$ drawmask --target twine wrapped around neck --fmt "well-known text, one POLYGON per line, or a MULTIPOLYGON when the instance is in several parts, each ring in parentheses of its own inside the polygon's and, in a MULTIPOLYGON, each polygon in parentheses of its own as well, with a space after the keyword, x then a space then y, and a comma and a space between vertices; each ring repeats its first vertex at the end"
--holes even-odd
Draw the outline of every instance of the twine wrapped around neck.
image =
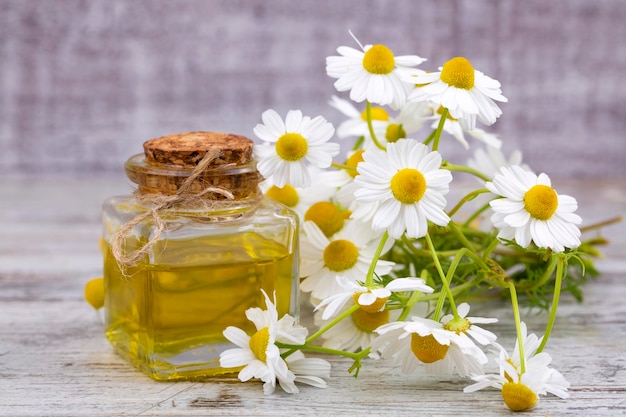
POLYGON ((192 172, 179 187, 174 195, 156 194, 145 194, 138 190, 135 194, 139 201, 144 204, 151 204, 152 208, 146 212, 138 215, 134 218, 120 227, 113 237, 111 244, 111 251, 122 272, 125 267, 135 265, 151 248, 159 239, 166 227, 166 223, 161 216, 162 212, 177 206, 191 207, 210 210, 217 208, 226 208, 238 205, 232 192, 224 188, 218 187, 207 187, 196 193, 190 193, 189 190, 192 184, 207 168, 213 160, 220 156, 221 150, 213 148, 208 151, 192 172), (155 230, 150 240, 141 247, 125 255, 124 246, 126 235, 136 226, 150 218, 154 221, 155 230), (214 193, 226 197, 227 200, 217 200, 208 198, 207 193, 214 193))

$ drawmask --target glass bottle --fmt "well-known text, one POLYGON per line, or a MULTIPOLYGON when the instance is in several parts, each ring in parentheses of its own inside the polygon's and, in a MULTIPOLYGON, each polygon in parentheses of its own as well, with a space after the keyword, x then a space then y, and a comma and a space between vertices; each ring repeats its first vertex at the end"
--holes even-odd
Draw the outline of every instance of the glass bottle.
POLYGON ((266 308, 261 290, 276 300, 279 317, 287 313, 298 318, 298 223, 296 214, 284 206, 262 195, 258 187, 259 176, 252 155, 252 141, 241 136, 207 132, 192 132, 154 139, 144 143, 144 153, 133 156, 125 164, 126 175, 138 186, 134 194, 109 198, 103 205, 103 221, 106 335, 116 350, 144 373, 158 380, 195 379, 234 371, 219 367, 219 353, 233 346, 221 334, 229 326, 236 326, 252 334, 255 330, 244 314, 251 307, 266 308))

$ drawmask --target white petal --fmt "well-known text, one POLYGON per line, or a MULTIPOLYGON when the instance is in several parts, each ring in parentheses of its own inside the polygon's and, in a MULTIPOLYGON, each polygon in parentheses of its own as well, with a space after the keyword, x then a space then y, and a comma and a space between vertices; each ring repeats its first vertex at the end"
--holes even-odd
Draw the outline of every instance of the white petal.
POLYGON ((274 132, 278 137, 286 132, 284 123, 282 119, 276 111, 272 109, 268 109, 262 114, 262 118, 263 122, 271 132, 274 132))
POLYGON ((243 330, 233 326, 228 326, 223 332, 224 336, 231 342, 240 347, 248 347, 249 345, 250 338, 243 330))
POLYGON ((255 355, 248 349, 237 348, 233 349, 229 349, 224 351, 220 354, 220 366, 224 368, 233 368, 243 366, 248 364, 256 359, 255 355))

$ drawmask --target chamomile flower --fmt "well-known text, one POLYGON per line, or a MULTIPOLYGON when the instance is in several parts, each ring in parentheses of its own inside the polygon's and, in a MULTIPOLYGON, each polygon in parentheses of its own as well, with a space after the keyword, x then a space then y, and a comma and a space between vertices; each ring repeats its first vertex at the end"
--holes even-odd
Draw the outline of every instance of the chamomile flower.
MULTIPOLYGON (((300 275, 305 278, 301 283, 301 291, 310 292, 314 302, 322 300, 342 291, 337 281, 338 276, 343 277, 352 282, 361 281, 367 273, 378 243, 378 235, 356 223, 348 221, 344 228, 329 239, 313 221, 305 221, 303 225, 303 234, 301 248, 301 256, 300 275)), ((394 264, 393 262, 378 260, 374 272, 379 275, 384 275, 390 272, 394 264)), ((392 242, 387 244, 385 251, 391 247, 392 242)))
POLYGON ((486 183, 486 187, 495 194, 504 198, 494 199, 490 204, 494 213, 491 218, 495 227, 499 229, 498 237, 510 240, 514 238, 517 244, 525 248, 529 246, 532 240, 538 248, 550 248, 553 252, 562 252, 567 248, 577 248, 580 244, 580 229, 576 226, 582 222, 581 218, 574 213, 577 208, 577 203, 574 198, 566 195, 560 195, 552 188, 550 178, 545 174, 537 175, 518 166, 502 167, 492 181, 486 183))
POLYGON ((447 225, 450 219, 444 210, 446 203, 444 195, 448 193, 452 176, 450 171, 441 169, 442 158, 438 152, 429 152, 426 146, 411 139, 402 139, 387 146, 387 152, 365 151, 363 155, 364 161, 357 165, 358 176, 354 179, 359 188, 355 193, 356 200, 366 203, 381 202, 372 220, 372 225, 375 230, 386 229, 392 238, 397 239, 405 232, 409 238, 419 238, 427 233, 427 220, 441 226, 447 225))
POLYGON ((362 46, 355 36, 355 40, 362 50, 355 49, 347 46, 341 46, 336 50, 341 56, 331 56, 326 58, 326 71, 329 76, 338 80, 333 84, 339 92, 350 91, 350 98, 356 102, 362 102, 366 100, 372 103, 384 106, 389 105, 392 109, 397 110, 404 104, 409 86, 402 78, 406 78, 414 72, 410 69, 426 60, 416 55, 396 56, 387 46, 380 44, 362 46))
MULTIPOLYGON (((489 331, 477 326, 477 324, 490 324, 499 321, 495 318, 467 317, 470 307, 468 303, 461 303, 457 308, 458 317, 455 318, 453 315, 449 314, 442 317, 440 321, 446 329, 454 331, 463 339, 470 338, 482 345, 490 345, 496 341, 496 335, 489 331)), ((487 361, 487 357, 482 357, 481 360, 487 361)), ((469 344, 466 340, 465 344, 469 344)))
POLYGON ((311 185, 311 174, 309 170, 310 164, 319 168, 326 168, 331 165, 333 157, 339 153, 341 145, 334 143, 327 143, 334 133, 334 127, 322 117, 318 116, 312 119, 304 115, 298 110, 289 110, 284 122, 275 110, 269 109, 262 114, 263 124, 259 124, 254 128, 254 132, 264 143, 254 147, 255 158, 259 159, 257 166, 260 173, 266 178, 272 176, 275 186, 280 187, 289 184, 294 187, 307 187, 311 185))
POLYGON ((493 124, 502 113, 495 101, 504 102, 508 101, 501 93, 500 83, 493 79, 474 69, 470 61, 463 57, 455 57, 445 63, 437 72, 421 73, 406 80, 420 86, 413 90, 409 96, 409 101, 421 101, 430 100, 448 109, 451 116, 460 121, 466 130, 474 130, 476 119, 487 126, 493 124))
POLYGON ((435 290, 424 283, 424 279, 411 277, 405 278, 398 278, 388 283, 385 287, 377 286, 370 288, 348 280, 344 277, 337 277, 338 283, 344 291, 328 297, 316 306, 315 311, 325 307, 322 317, 323 320, 327 320, 335 314, 337 310, 344 306, 347 301, 351 299, 365 311, 374 313, 382 311, 385 307, 387 301, 393 292, 418 291, 425 293, 431 293, 435 290))
POLYGON ((251 308, 246 311, 247 318, 254 323, 257 330, 254 335, 248 336, 243 330, 233 326, 227 327, 223 333, 226 338, 239 347, 226 350, 220 354, 220 366, 224 368, 244 367, 238 374, 239 379, 244 382, 256 377, 264 382, 263 389, 266 395, 274 392, 277 381, 285 392, 294 393, 299 392, 294 383, 296 377, 282 357, 276 342, 281 342, 293 344, 303 344, 306 338, 307 332, 306 328, 296 326, 294 318, 288 315, 283 316, 279 321, 275 303, 271 302, 267 294, 263 292, 267 309, 251 308))
POLYGON ((523 373, 520 364, 519 338, 515 344, 514 352, 510 357, 505 349, 498 345, 499 350, 499 357, 495 359, 499 366, 500 370, 499 374, 475 375, 471 377, 476 383, 465 388, 463 392, 472 392, 491 387, 501 390, 504 401, 509 408, 515 411, 521 411, 532 408, 536 405, 540 395, 551 393, 561 398, 568 398, 567 390, 570 385, 559 372, 549 366, 551 359, 550 355, 544 352, 535 354, 541 340, 533 334, 527 335, 526 326, 523 322, 521 327, 524 352, 525 369, 523 373))
POLYGON ((372 352, 379 352, 383 358, 392 358, 400 367, 401 372, 408 374, 414 373, 421 363, 427 372, 437 374, 451 374, 455 372, 460 376, 482 374, 482 366, 488 361, 483 352, 469 337, 463 337, 454 330, 447 329, 443 323, 419 317, 413 316, 410 321, 388 323, 375 330, 379 335, 372 343, 372 352))

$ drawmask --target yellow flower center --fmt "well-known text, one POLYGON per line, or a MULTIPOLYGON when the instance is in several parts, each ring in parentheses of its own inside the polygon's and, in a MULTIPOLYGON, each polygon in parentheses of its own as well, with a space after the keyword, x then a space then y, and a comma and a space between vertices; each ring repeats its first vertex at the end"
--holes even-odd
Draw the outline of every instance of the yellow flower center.
POLYGON ((379 312, 368 312, 360 308, 351 314, 351 317, 355 326, 359 329, 365 332, 371 333, 380 326, 389 322, 390 314, 388 310, 384 310, 379 312))
POLYGON ((433 363, 443 359, 446 355, 450 345, 443 345, 437 342, 433 335, 421 336, 414 332, 411 336, 411 349, 417 359, 424 363, 433 363))
POLYGON ((388 74, 392 72, 395 66, 395 60, 392 51, 384 45, 377 44, 371 47, 365 54, 362 62, 365 70, 373 74, 388 74))
POLYGON ((469 60, 463 57, 455 57, 448 61, 444 64, 441 72, 440 79, 447 84, 459 88, 468 90, 473 88, 474 84, 474 69, 469 60))
POLYGON ((345 219, 344 213, 342 213, 338 207, 333 203, 324 201, 315 203, 307 210, 304 216, 304 221, 313 221, 320 229, 326 237, 330 237, 338 231, 342 229, 345 219))
MULTIPOLYGON (((370 116, 372 120, 383 121, 388 121, 389 119, 389 115, 385 110, 384 108, 380 107, 371 107, 370 112, 370 116)), ((367 109, 365 109, 361 114, 361 116, 362 120, 367 121, 367 109)))
POLYGON ((278 187, 274 185, 265 193, 268 197, 283 204, 288 207, 294 207, 298 204, 299 200, 299 196, 297 191, 292 185, 287 184, 283 187, 278 187))
POLYGON ((464 333, 471 327, 471 322, 465 318, 458 317, 451 320, 443 326, 446 330, 454 332, 457 334, 464 333))
POLYGON ((424 177, 419 170, 411 168, 405 168, 400 170, 392 177, 390 186, 392 193, 397 200, 404 204, 412 204, 418 202, 424 194, 426 190, 426 182, 424 177))
POLYGON ((84 291, 84 296, 86 301, 95 309, 101 309, 104 305, 105 297, 105 293, 104 278, 96 278, 88 281, 85 286, 84 291))
POLYGON ((387 142, 391 143, 395 142, 400 139, 406 138, 406 133, 401 124, 388 124, 385 135, 387 142))
POLYGON ((276 141, 276 151, 278 156, 282 159, 288 161, 297 161, 301 159, 306 155, 308 148, 308 142, 303 136, 297 133, 285 133, 276 141))
POLYGON ((324 265, 330 270, 335 272, 339 272, 347 270, 353 267, 356 263, 358 258, 359 252, 356 246, 351 241, 341 239, 330 242, 323 252, 324 265))
POLYGON ((389 297, 377 298, 373 304, 369 305, 363 305, 359 303, 359 297, 364 293, 354 293, 353 298, 356 304, 359 304, 360 309, 369 313, 375 313, 381 311, 385 305, 389 297))
POLYGON ((537 401, 537 395, 529 388, 525 385, 521 383, 508 382, 503 385, 501 394, 507 406, 514 411, 523 411, 534 407, 537 401))
POLYGON ((269 327, 265 327, 255 333, 250 339, 249 346, 251 350, 258 359, 264 362, 266 361, 266 353, 269 342, 269 327))
POLYGON ((545 185, 535 185, 526 192, 524 196, 524 204, 525 208, 533 218, 540 220, 547 220, 551 218, 558 206, 558 197, 553 188, 545 185))
POLYGON ((354 178, 358 175, 358 173, 356 169, 359 163, 364 161, 363 156, 364 149, 360 149, 352 154, 351 156, 347 158, 345 165, 349 167, 352 169, 347 170, 348 174, 354 178))

